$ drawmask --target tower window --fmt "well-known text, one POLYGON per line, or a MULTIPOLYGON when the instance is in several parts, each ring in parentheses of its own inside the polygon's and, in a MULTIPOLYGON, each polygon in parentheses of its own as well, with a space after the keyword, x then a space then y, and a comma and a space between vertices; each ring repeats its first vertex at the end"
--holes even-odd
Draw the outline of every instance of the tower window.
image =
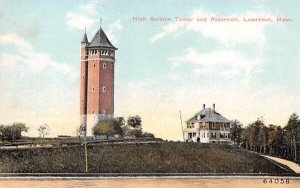
POLYGON ((84 76, 82 78, 84 81, 84 76))
POLYGON ((103 67, 105 70, 106 66, 106 63, 103 63, 103 67))
POLYGON ((102 88, 102 92, 106 92, 106 87, 104 85, 102 88))
POLYGON ((111 69, 113 69, 113 64, 111 64, 111 69))
POLYGON ((95 64, 93 64, 93 65, 95 69, 95 64))
POLYGON ((94 86, 92 89, 93 93, 95 90, 94 86))

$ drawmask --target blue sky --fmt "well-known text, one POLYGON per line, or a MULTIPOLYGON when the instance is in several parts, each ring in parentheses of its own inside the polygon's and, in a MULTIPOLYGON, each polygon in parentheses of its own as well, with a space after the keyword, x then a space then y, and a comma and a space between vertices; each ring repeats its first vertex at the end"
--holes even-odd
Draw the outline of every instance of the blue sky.
POLYGON ((111 41, 118 49, 116 54, 115 101, 115 116, 126 116, 138 114, 142 117, 144 130, 152 132, 159 137, 176 140, 182 138, 178 111, 181 109, 184 121, 201 109, 204 103, 209 107, 216 103, 216 110, 229 119, 239 119, 245 126, 263 115, 265 122, 284 126, 291 113, 295 112, 299 114, 300 57, 300 27, 299 23, 300 15, 296 8, 300 5, 299 1, 268 0, 260 1, 240 1, 236 0, 222 1, 217 0, 209 1, 152 1, 148 0, 144 1, 100 1, 92 0, 88 1, 54 0, 50 1, 32 0, 0 0, 0 122, 5 124, 20 121, 25 122, 30 128, 29 135, 38 136, 37 127, 45 122, 52 128, 52 137, 61 134, 75 135, 75 127, 79 125, 79 59, 80 43, 86 26, 89 41, 93 36, 99 27, 100 16, 102 20, 102 27, 111 41), (239 17, 240 23, 176 22, 174 17, 239 17), (167 17, 173 20, 169 22, 133 21, 134 16, 147 17, 167 17), (273 18, 273 23, 257 22, 246 23, 241 20, 245 18, 273 18), (285 23, 276 22, 277 17, 288 18, 293 21, 285 23))

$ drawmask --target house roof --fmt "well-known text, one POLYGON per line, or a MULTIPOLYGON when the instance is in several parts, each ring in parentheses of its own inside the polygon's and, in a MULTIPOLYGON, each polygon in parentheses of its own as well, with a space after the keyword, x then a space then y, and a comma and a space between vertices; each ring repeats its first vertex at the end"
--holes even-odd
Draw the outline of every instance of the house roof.
POLYGON ((218 122, 229 123, 230 121, 219 113, 214 110, 213 110, 210 108, 206 108, 204 109, 203 109, 197 113, 192 117, 188 120, 187 119, 187 123, 191 123, 196 121, 209 122, 218 122), (201 119, 198 119, 196 120, 195 116, 199 117, 199 114, 201 119))
POLYGON ((97 32, 93 38, 91 42, 88 46, 89 47, 101 47, 117 49, 117 48, 114 47, 111 43, 102 29, 101 27, 97 32))

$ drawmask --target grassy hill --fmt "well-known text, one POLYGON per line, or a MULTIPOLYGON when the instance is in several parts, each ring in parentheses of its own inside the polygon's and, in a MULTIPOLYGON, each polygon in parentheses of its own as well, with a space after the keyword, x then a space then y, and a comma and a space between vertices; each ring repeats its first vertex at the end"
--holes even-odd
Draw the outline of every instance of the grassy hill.
MULTIPOLYGON (((102 143, 88 145, 88 152, 89 172, 96 173, 189 173, 287 173, 285 171, 262 157, 258 155, 233 146, 212 144, 184 143, 161 142, 159 143, 102 143)), ((0 173, 75 173, 84 172, 84 145, 78 145, 72 146, 45 148, 29 148, 7 149, 0 149, 0 173)))

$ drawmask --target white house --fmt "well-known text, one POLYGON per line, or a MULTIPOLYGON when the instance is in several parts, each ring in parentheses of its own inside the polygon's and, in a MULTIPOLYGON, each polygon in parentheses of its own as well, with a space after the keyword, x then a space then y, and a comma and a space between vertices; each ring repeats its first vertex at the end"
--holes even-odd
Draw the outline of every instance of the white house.
POLYGON ((203 104, 203 109, 197 113, 192 117, 188 120, 186 122, 186 126, 183 131, 184 131, 184 137, 185 141, 189 142, 214 143, 224 142, 228 143, 231 142, 230 135, 230 133, 231 121, 230 121, 215 110, 215 104, 213 104, 213 108, 205 108, 205 104, 203 104))

